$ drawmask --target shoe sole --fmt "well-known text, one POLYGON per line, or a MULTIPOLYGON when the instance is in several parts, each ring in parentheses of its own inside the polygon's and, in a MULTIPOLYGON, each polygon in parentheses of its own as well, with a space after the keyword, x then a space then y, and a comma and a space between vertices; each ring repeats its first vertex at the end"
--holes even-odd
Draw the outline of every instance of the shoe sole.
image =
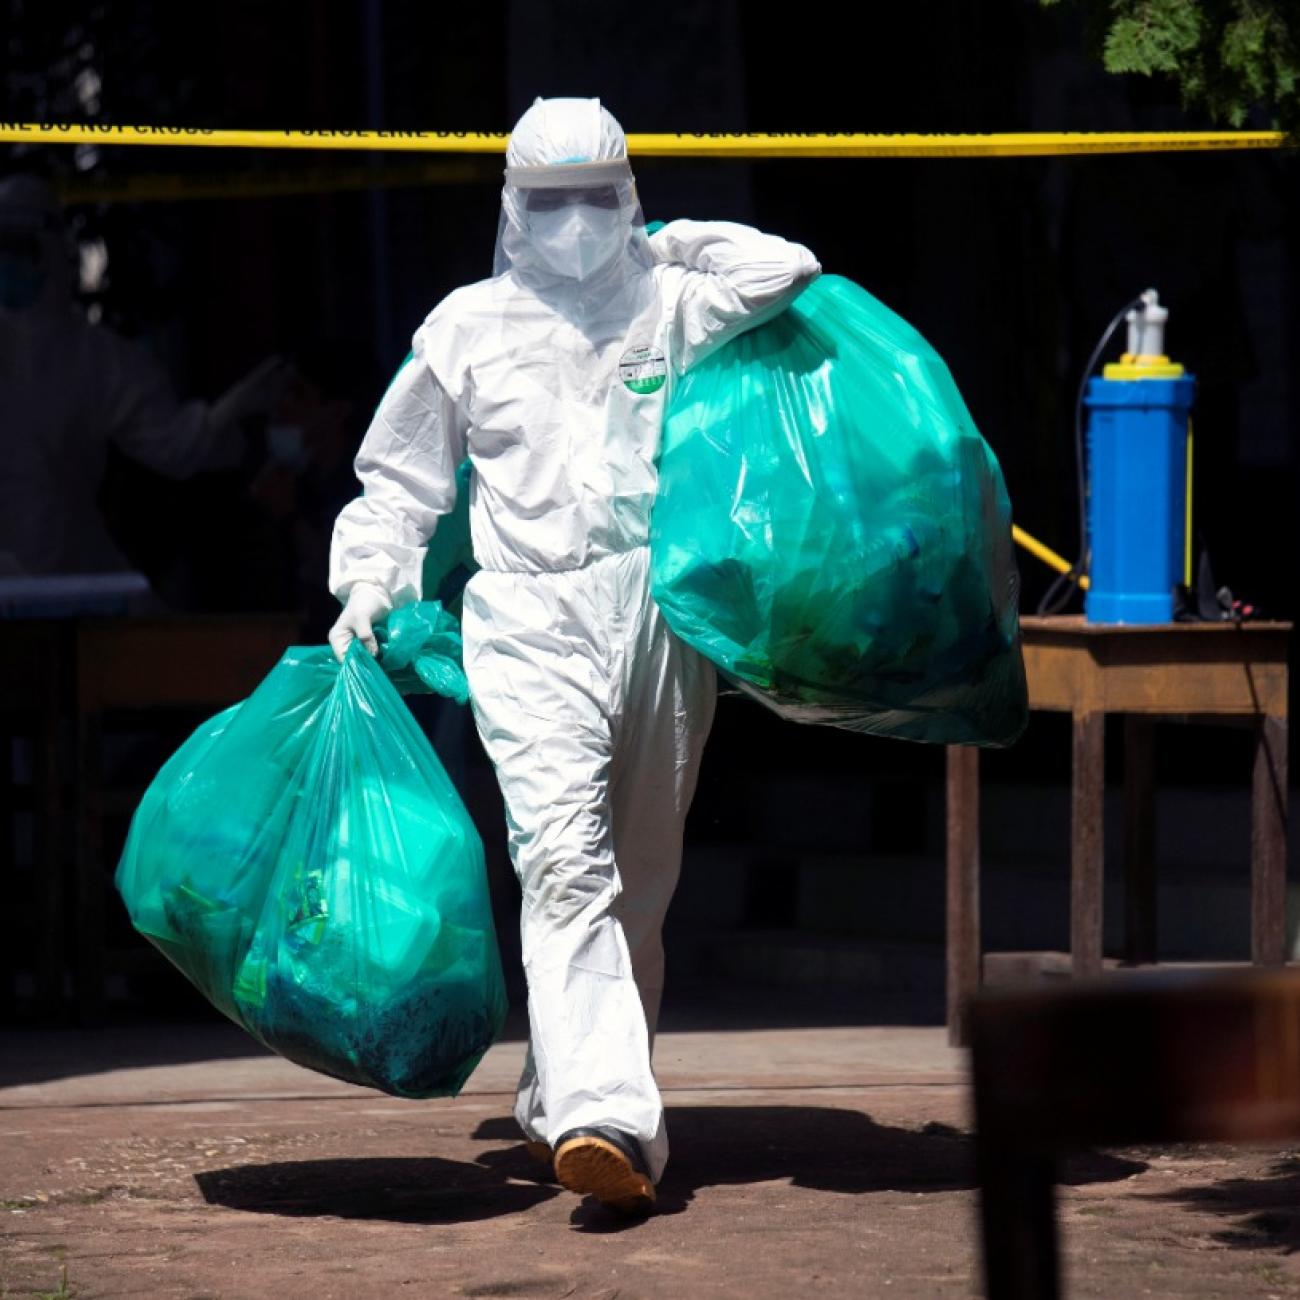
POLYGON ((612 1144, 597 1137, 583 1136, 565 1143, 555 1156, 555 1174, 561 1185, 576 1193, 592 1195, 603 1204, 624 1214, 647 1214, 653 1209, 655 1202, 655 1188, 648 1178, 634 1169, 625 1154, 612 1144))

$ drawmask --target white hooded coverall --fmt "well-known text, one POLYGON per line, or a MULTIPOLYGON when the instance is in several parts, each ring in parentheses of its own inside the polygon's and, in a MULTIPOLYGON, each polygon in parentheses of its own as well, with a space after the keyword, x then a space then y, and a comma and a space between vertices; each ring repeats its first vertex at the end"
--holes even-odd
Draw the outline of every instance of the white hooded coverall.
POLYGON ((522 886, 522 954, 529 990, 530 1043, 515 1115, 529 1138, 549 1144, 576 1127, 610 1127, 638 1141, 654 1181, 665 1167, 668 1141, 650 1057, 663 983, 662 923, 679 874, 683 826, 715 704, 713 666, 672 635, 650 595, 648 538, 664 403, 673 377, 739 333, 781 311, 821 269, 806 248, 734 223, 674 221, 647 240, 619 124, 594 100, 538 100, 511 135, 494 277, 450 293, 415 332, 410 359, 381 402, 354 462, 365 493, 341 511, 332 541, 330 588, 343 601, 359 583, 378 608, 418 600, 426 542, 455 501, 457 465, 470 457, 470 536, 479 566, 464 593, 463 642, 475 721, 504 793, 512 861, 522 886))

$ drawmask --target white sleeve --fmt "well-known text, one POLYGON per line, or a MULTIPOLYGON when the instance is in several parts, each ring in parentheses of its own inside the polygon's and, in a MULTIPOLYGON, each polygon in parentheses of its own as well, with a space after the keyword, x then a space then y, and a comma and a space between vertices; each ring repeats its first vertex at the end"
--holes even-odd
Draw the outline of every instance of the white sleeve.
POLYGON ((734 337, 782 312, 821 271, 820 264, 806 247, 737 223, 681 220, 668 223, 649 239, 655 260, 684 268, 671 330, 673 366, 680 374, 734 337))
POLYGON ((329 589, 343 602, 355 583, 367 583, 383 590, 394 608, 421 598, 421 573, 427 545, 439 516, 449 513, 456 503, 456 471, 466 454, 465 427, 455 403, 424 358, 421 334, 416 332, 412 356, 396 376, 378 407, 353 463, 364 493, 342 509, 334 526, 330 550, 329 589))

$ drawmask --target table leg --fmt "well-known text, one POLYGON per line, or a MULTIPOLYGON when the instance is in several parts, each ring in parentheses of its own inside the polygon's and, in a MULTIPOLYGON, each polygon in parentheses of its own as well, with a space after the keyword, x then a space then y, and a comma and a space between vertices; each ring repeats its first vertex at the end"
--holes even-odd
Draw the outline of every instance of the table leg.
POLYGON ((1071 949, 1073 974, 1077 977, 1097 975, 1102 971, 1102 911, 1104 820, 1104 713, 1074 714, 1073 723, 1071 888, 1071 949))
MULTIPOLYGON (((0 715, 0 832, 3 836, 3 847, 0 851, 0 886, 7 890, 16 888, 17 836, 17 811, 13 757, 16 735, 7 716, 0 715)), ((16 945, 7 945, 0 961, 0 1023, 5 1023, 15 1016, 17 1000, 16 976, 17 970, 16 945)))
POLYGON ((77 1019, 82 1028, 102 1024, 105 967, 104 890, 102 851, 102 762, 100 721, 98 713, 84 713, 78 718, 76 767, 79 777, 79 807, 76 854, 76 921, 75 986, 77 1019))
POLYGON ((1252 808, 1252 961, 1261 966, 1281 966, 1286 960, 1287 756, 1287 719, 1273 716, 1262 719, 1257 729, 1252 808))
POLYGON ((67 929, 65 917, 64 860, 62 835, 62 773, 59 761, 59 721, 54 703, 47 698, 40 720, 34 757, 34 775, 37 796, 36 811, 37 829, 36 860, 39 871, 37 913, 37 989, 39 1013, 44 1020, 62 1019, 64 1008, 64 971, 67 929))
POLYGON ((1149 719, 1130 714, 1125 720, 1125 783, 1124 806, 1125 828, 1125 960, 1133 964, 1154 963, 1157 959, 1156 811, 1154 803, 1153 756, 1153 725, 1149 719))
POLYGON ((955 1046, 965 1046, 968 1039, 967 1002, 978 991, 981 975, 979 885, 979 751, 969 746, 950 746, 947 750, 947 784, 946 807, 947 833, 947 1007, 949 1042, 955 1046))

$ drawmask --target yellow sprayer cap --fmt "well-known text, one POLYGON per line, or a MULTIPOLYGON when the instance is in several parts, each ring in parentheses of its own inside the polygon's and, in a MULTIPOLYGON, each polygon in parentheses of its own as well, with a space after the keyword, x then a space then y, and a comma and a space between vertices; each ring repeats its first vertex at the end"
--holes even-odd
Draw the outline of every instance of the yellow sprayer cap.
POLYGON ((1106 364, 1103 371, 1104 378, 1110 380, 1168 379, 1183 377, 1186 368, 1180 363, 1172 362, 1167 355, 1134 354, 1125 352, 1119 362, 1106 364))

